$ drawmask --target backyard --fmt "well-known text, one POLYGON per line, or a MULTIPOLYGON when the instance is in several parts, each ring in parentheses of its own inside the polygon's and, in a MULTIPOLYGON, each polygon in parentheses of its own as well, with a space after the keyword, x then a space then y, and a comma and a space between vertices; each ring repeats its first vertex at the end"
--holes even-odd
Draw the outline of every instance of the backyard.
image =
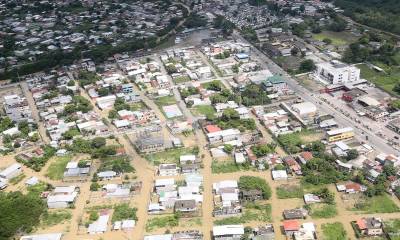
POLYGON ((343 224, 339 222, 334 222, 336 223, 327 223, 322 225, 322 230, 324 238, 322 239, 327 240, 341 240, 346 239, 347 234, 345 230, 344 229, 343 224))
POLYGON ((71 160, 71 156, 64 156, 62 157, 58 157, 54 158, 51 163, 47 170, 46 176, 50 178, 52 180, 60 180, 63 178, 66 165, 71 160))
POLYGON ((210 105, 198 105, 200 106, 196 106, 192 108, 191 107, 191 112, 196 116, 211 116, 215 114, 215 112, 214 108, 210 105))
POLYGON ((384 194, 385 195, 370 197, 372 198, 366 197, 362 197, 355 205, 353 209, 352 210, 370 214, 377 213, 390 213, 399 212, 400 210, 400 209, 388 195, 384 194))

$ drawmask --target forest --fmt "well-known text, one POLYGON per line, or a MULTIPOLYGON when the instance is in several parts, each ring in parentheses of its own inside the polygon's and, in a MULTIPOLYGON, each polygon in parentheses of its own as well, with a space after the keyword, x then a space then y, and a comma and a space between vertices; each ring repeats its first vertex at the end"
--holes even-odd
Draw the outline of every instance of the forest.
POLYGON ((344 15, 351 17, 355 21, 361 24, 371 27, 383 30, 397 34, 400 34, 400 1, 396 0, 336 0, 335 5, 343 9, 344 9, 344 15))

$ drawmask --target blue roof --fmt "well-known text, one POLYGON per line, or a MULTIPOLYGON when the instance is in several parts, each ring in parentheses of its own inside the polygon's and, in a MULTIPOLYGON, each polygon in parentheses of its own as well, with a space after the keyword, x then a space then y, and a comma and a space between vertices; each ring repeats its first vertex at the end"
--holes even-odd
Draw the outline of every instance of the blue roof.
POLYGON ((245 53, 240 53, 236 54, 236 57, 240 59, 244 59, 249 58, 249 55, 245 53))

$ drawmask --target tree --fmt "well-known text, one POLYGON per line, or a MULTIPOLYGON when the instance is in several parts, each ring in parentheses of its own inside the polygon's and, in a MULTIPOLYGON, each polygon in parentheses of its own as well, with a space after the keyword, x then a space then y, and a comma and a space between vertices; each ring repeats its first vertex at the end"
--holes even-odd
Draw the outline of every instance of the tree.
POLYGON ((259 145, 255 145, 251 147, 252 152, 258 157, 266 156, 267 154, 272 153, 275 151, 275 146, 271 144, 261 144, 259 145))
POLYGON ((99 96, 101 96, 101 97, 109 95, 110 91, 109 88, 103 87, 104 88, 100 88, 98 91, 99 96))
POLYGON ((399 95, 400 93, 400 83, 395 83, 397 84, 393 87, 393 91, 398 93, 399 95))
POLYGON ((238 119, 240 118, 239 113, 235 110, 231 108, 228 108, 223 111, 221 119, 224 121, 235 120, 233 119, 238 119))
POLYGON ((325 38, 324 37, 323 42, 327 44, 331 44, 332 42, 333 41, 329 38, 325 38))
POLYGON ((10 239, 17 233, 25 232, 29 232, 40 223, 40 216, 46 212, 46 207, 44 201, 36 194, 30 194, 24 195, 20 192, 11 192, 7 193, 3 192, 0 192, 0 206, 1 211, 0 218, 0 239, 10 239))
POLYGON ((227 153, 229 154, 232 153, 233 149, 233 146, 229 144, 225 144, 223 150, 227 153))
POLYGON ((395 110, 399 110, 400 108, 400 99, 394 99, 396 100, 392 100, 389 104, 389 108, 395 110))
POLYGON ((214 80, 210 82, 209 83, 206 87, 207 90, 220 91, 222 90, 223 86, 221 82, 222 81, 216 80, 214 80))
POLYGON ((91 146, 94 148, 100 148, 106 145, 106 139, 103 137, 94 137, 96 138, 92 139, 91 146))
POLYGON ((351 160, 356 159, 359 155, 358 151, 355 149, 351 149, 347 152, 347 156, 346 158, 347 160, 351 160))
POLYGON ((313 60, 309 59, 302 61, 299 68, 299 72, 303 73, 308 72, 314 71, 316 68, 316 67, 313 60))
POLYGON ((92 182, 90 186, 90 191, 99 191, 97 190, 101 187, 100 186, 97 182, 92 182))
POLYGON ((175 65, 173 64, 168 64, 170 65, 166 65, 165 68, 168 73, 168 74, 172 74, 177 72, 177 69, 175 65))
POLYGON ((249 176, 241 176, 239 179, 238 185, 241 191, 242 190, 258 190, 262 191, 263 198, 265 199, 269 199, 271 196, 271 189, 267 182, 263 179, 259 177, 249 176))
POLYGON ((10 128, 14 127, 14 123, 12 121, 9 117, 5 117, 1 119, 0 124, 0 132, 2 132, 10 128))

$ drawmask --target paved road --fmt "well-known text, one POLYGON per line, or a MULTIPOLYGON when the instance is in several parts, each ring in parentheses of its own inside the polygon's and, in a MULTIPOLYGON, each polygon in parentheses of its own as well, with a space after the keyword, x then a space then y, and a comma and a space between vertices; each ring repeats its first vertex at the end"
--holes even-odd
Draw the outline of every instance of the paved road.
MULTIPOLYGON (((337 123, 342 127, 353 127, 354 131, 357 136, 368 136, 368 142, 364 139, 360 140, 366 142, 367 142, 377 150, 381 152, 390 153, 396 153, 396 150, 391 146, 387 144, 385 140, 377 136, 371 131, 363 127, 359 124, 352 120, 348 118, 340 112, 336 110, 327 104, 323 102, 319 104, 321 102, 317 97, 318 93, 313 93, 308 90, 302 86, 286 72, 263 53, 256 48, 252 48, 254 54, 259 58, 263 60, 264 67, 268 68, 273 74, 278 74, 282 76, 286 81, 288 85, 296 94, 300 96, 306 101, 312 102, 318 107, 321 112, 329 113, 334 116, 337 123)), ((250 44, 249 42, 242 37, 236 32, 234 32, 234 37, 250 44)))

